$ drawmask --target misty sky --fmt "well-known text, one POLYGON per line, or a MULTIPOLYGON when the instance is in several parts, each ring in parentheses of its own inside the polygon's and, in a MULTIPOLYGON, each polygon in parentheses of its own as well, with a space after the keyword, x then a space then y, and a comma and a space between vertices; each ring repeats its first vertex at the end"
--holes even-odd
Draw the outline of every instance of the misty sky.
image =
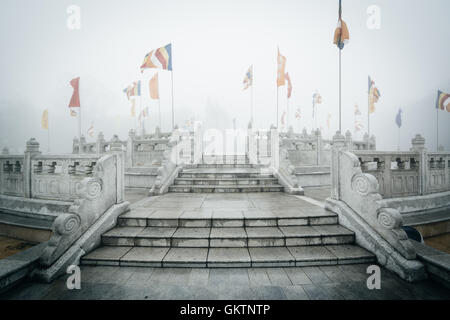
MULTIPOLYGON (((78 133, 77 120, 69 115, 68 105, 72 92, 69 81, 81 76, 81 94, 83 133, 94 123, 96 137, 101 130, 109 140, 115 132, 124 140, 137 121, 130 116, 130 104, 122 90, 133 81, 143 79, 142 105, 150 107, 150 116, 145 126, 153 132, 158 118, 158 102, 149 100, 148 81, 156 70, 146 70, 142 76, 139 69, 146 53, 171 42, 173 51, 175 122, 181 126, 189 119, 203 120, 207 128, 232 128, 234 117, 239 128, 246 128, 250 117, 250 90, 243 91, 243 78, 249 66, 254 65, 254 107, 256 128, 267 128, 276 121, 276 65, 277 45, 287 60, 287 68, 293 83, 293 94, 290 100, 290 123, 297 130, 305 126, 309 132, 313 126, 311 113, 312 95, 317 89, 323 98, 323 104, 319 106, 319 126, 323 127, 325 136, 330 137, 338 128, 338 49, 331 42, 337 21, 338 0, 168 0, 164 1, 144 0, 70 0, 2 0, 0 14, 1 67, 0 80, 0 148, 7 146, 14 152, 22 152, 27 139, 34 136, 40 142, 42 151, 47 151, 47 132, 40 128, 41 113, 49 108, 51 152, 71 152, 72 140, 78 133), (77 4, 81 9, 81 30, 67 29, 67 7, 77 4), (300 106, 302 115, 300 123, 293 116, 300 106), (331 129, 327 128, 326 118, 331 113, 331 129)), ((364 131, 367 131, 367 77, 371 74, 381 94, 376 113, 371 116, 371 131, 377 138, 378 150, 397 150, 398 132, 394 119, 400 107, 403 111, 403 125, 400 136, 402 150, 409 150, 411 138, 417 133, 424 135, 429 150, 436 150, 436 114, 435 103, 438 88, 450 93, 450 27, 448 17, 450 2, 445 0, 343 0, 343 16, 350 30, 350 42, 342 52, 343 76, 343 131, 354 130, 354 105, 358 104, 363 114, 364 131), (381 9, 381 29, 372 31, 367 26, 367 7, 377 4, 381 9)), ((171 128, 171 72, 159 70, 163 132, 171 128)), ((450 151, 450 113, 439 112, 440 144, 450 151)), ((279 89, 280 116, 286 108, 286 86, 279 89)))

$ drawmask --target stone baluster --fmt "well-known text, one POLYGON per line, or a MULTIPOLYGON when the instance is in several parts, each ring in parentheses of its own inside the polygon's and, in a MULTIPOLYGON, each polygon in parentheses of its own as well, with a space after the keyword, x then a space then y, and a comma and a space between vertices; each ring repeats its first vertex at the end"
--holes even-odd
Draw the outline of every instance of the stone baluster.
POLYGON ((279 135, 278 130, 273 124, 271 127, 270 137, 271 165, 275 170, 278 170, 279 166, 279 143, 280 145, 279 139, 279 135))
POLYGON ((5 146, 2 150, 2 155, 9 155, 9 149, 6 147, 5 146))
POLYGON ((352 135, 350 131, 348 129, 345 134, 346 144, 346 148, 348 151, 352 151, 353 149, 353 144, 352 135))
POLYGON ((104 136, 102 132, 99 132, 96 143, 96 153, 98 154, 102 154, 106 151, 104 149, 105 141, 104 136))

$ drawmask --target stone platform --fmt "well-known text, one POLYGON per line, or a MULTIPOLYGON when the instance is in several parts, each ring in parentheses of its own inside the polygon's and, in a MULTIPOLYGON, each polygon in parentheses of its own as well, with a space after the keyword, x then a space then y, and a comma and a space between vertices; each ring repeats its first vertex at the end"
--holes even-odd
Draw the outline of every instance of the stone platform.
POLYGON ((354 244, 354 233, 339 225, 337 215, 324 209, 313 201, 309 202, 299 197, 281 193, 248 193, 232 194, 170 193, 165 195, 141 200, 133 205, 131 211, 119 217, 118 226, 102 235, 102 246, 82 258, 83 265, 145 266, 150 267, 283 267, 331 265, 375 262, 375 256, 354 244))

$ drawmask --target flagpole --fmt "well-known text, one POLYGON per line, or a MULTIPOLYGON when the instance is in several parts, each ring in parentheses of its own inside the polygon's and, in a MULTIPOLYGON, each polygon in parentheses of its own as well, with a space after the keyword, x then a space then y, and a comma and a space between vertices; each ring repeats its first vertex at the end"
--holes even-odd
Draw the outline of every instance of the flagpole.
POLYGON ((436 138, 437 144, 436 148, 437 148, 436 150, 438 153, 439 149, 439 108, 436 108, 436 115, 437 113, 436 122, 436 138))
POLYGON ((288 131, 289 129, 289 98, 287 98, 287 113, 286 124, 288 131))
POLYGON ((79 133, 79 137, 81 140, 81 131, 82 133, 81 124, 81 106, 80 104, 79 111, 79 116, 78 118, 79 120, 78 123, 79 121, 78 125, 79 129, 78 127, 79 131, 78 129, 79 133))
POLYGON ((158 97, 158 108, 159 122, 159 126, 160 130, 162 130, 161 123, 161 110, 160 97, 158 97))
POLYGON ((254 76, 253 65, 252 68, 252 77, 251 94, 251 122, 253 126, 254 117, 253 119, 253 82, 254 76))
POLYGON ((370 90, 369 88, 368 95, 368 100, 367 115, 368 131, 368 135, 370 139, 370 90))
POLYGON ((339 132, 342 133, 341 120, 342 122, 341 115, 341 98, 342 100, 341 91, 341 56, 341 49, 339 49, 339 132))
POLYGON ((174 93, 173 76, 173 70, 171 70, 171 74, 172 90, 172 130, 175 129, 174 118, 174 93))
POLYGON ((279 98, 279 88, 277 83, 277 105, 276 118, 277 116, 276 124, 277 130, 279 126, 279 100, 278 102, 279 98))

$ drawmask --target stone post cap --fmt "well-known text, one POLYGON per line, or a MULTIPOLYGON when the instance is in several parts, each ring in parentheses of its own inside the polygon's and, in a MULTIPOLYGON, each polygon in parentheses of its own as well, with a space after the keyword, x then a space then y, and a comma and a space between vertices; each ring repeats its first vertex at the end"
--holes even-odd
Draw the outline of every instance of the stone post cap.
POLYGON ((369 139, 369 134, 367 133, 365 133, 363 137, 364 142, 365 141, 368 141, 369 139))
POLYGON ((40 144, 39 143, 35 138, 32 138, 26 142, 26 148, 25 152, 32 153, 40 153, 39 148, 40 144))
POLYGON ((86 141, 86 139, 84 135, 81 135, 80 140, 80 142, 85 143, 86 141))
POLYGON ((98 136, 98 140, 103 141, 104 141, 104 136, 103 132, 99 132, 98 136))
POLYGON ((416 136, 412 139, 411 144, 412 144, 412 148, 410 148, 414 151, 421 151, 425 149, 425 138, 420 135, 421 134, 416 134, 416 136))
POLYGON ((345 134, 346 139, 349 140, 352 138, 352 134, 351 134, 350 130, 347 130, 345 134))
POLYGON ((315 136, 319 137, 320 135, 321 137, 321 130, 320 129, 316 129, 315 134, 315 136))
POLYGON ((78 142, 79 141, 78 137, 74 137, 73 140, 74 142, 78 142))
POLYGON ((270 129, 272 130, 277 128, 273 125, 275 124, 271 124, 270 129))
POLYGON ((250 120, 248 124, 248 129, 252 129, 252 123, 250 120))
POLYGON ((340 131, 337 131, 335 135, 333 137, 333 147, 334 147, 338 149, 343 149, 345 145, 346 141, 346 140, 345 136, 342 135, 340 131))
POLYGON ((9 149, 6 147, 5 146, 2 150, 2 154, 5 155, 9 155, 9 149))
POLYGON ((134 129, 130 129, 128 134, 130 138, 131 137, 135 137, 136 135, 136 133, 134 129))
POLYGON ((113 151, 122 151, 122 145, 118 137, 118 135, 113 135, 113 138, 111 139, 110 146, 110 150, 113 151))
POLYGON ((445 149, 443 145, 441 145, 443 144, 439 145, 438 150, 439 151, 441 152, 446 150, 445 149))
POLYGON ((302 133, 303 138, 304 137, 307 136, 307 129, 305 128, 303 128, 302 133))
MULTIPOLYGON (((179 129, 179 125, 177 124, 175 124, 174 128, 175 130, 179 129)), ((159 129, 159 128, 158 127, 158 129, 159 129)))

